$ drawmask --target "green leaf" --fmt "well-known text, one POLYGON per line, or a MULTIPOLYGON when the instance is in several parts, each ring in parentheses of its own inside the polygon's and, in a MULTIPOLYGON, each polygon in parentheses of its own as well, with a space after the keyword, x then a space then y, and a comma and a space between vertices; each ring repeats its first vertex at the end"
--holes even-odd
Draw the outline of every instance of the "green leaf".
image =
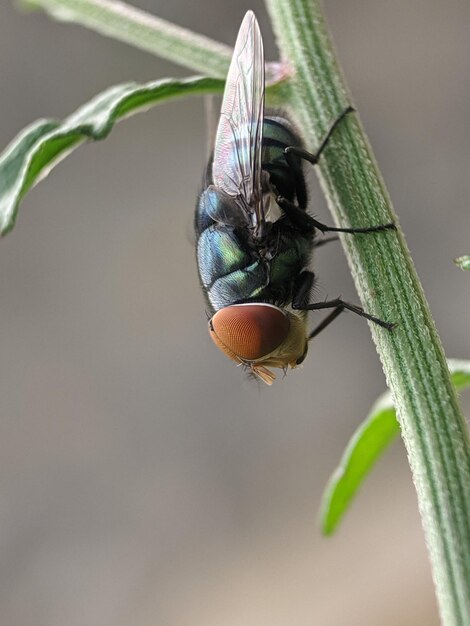
MULTIPOLYGON (((367 417, 355 432, 350 440, 339 465, 331 476, 324 492, 320 516, 322 531, 325 535, 332 535, 342 518, 360 485, 379 457, 398 434, 400 430, 396 417, 396 413, 390 392, 386 391, 376 402, 367 417)), ((448 359, 448 364, 454 386, 459 390, 470 387, 470 361, 448 359)))
MULTIPOLYGON (((231 47, 156 16, 130 4, 113 0, 16 0, 20 7, 26 10, 43 10, 53 18, 59 21, 79 24, 89 29, 160 57, 199 73, 222 79, 226 77, 233 51, 231 47)), ((291 75, 290 68, 281 63, 269 62, 266 65, 266 84, 272 94, 280 85, 275 85, 284 81, 291 75)))
POLYGON ((32 186, 47 175, 56 164, 84 141, 104 139, 118 120, 149 108, 163 101, 192 94, 202 94, 222 92, 224 84, 223 80, 205 77, 191 77, 184 79, 163 79, 145 84, 127 83, 109 88, 78 109, 63 121, 48 119, 38 120, 20 133, 0 156, 0 234, 4 235, 13 228, 21 199, 32 186))
POLYGON ((21 0, 20 5, 24 8, 32 10, 42 9, 55 19, 60 21, 80 24, 103 35, 116 39, 188 68, 193 71, 224 79, 227 73, 232 53, 230 47, 165 20, 132 5, 108 0, 21 0))
POLYGON ((464 255, 460 257, 459 257, 454 260, 455 264, 463 270, 470 270, 470 255, 464 255))

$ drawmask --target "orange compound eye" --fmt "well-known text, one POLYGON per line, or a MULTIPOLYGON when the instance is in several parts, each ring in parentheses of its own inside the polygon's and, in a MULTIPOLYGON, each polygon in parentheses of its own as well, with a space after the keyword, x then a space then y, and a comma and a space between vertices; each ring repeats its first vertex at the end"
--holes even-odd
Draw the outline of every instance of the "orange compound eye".
POLYGON ((277 307, 267 304, 242 304, 225 307, 214 314, 209 324, 210 335, 216 345, 231 358, 235 360, 256 361, 273 352, 288 337, 290 322, 286 314, 277 307))

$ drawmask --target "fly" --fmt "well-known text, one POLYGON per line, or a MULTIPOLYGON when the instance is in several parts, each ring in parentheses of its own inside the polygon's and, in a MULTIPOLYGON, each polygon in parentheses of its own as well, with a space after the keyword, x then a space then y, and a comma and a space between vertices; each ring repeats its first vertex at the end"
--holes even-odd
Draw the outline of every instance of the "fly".
POLYGON ((269 368, 293 369, 304 361, 307 353, 309 341, 330 324, 343 310, 349 310, 389 330, 394 326, 367 313, 361 308, 340 299, 311 303, 310 296, 314 282, 314 273, 308 269, 313 249, 332 239, 316 240, 316 232, 375 233, 396 228, 392 223, 365 228, 338 228, 326 226, 307 213, 307 191, 302 166, 303 159, 316 164, 336 127, 353 109, 349 106, 335 121, 314 155, 306 151, 296 130, 287 117, 264 111, 265 90, 263 41, 255 15, 249 10, 241 24, 228 73, 213 151, 205 173, 204 187, 197 201, 195 223, 199 277, 211 316, 208 323, 210 336, 216 345, 232 360, 247 367, 258 378, 271 385, 276 376, 269 368), (333 309, 325 319, 309 333, 307 326, 308 310, 333 309))

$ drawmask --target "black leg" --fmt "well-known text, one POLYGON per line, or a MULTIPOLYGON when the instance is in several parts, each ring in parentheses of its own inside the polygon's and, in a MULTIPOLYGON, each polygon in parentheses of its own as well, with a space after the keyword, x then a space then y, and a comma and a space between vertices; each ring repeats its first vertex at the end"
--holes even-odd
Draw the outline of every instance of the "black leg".
POLYGON ((328 301, 315 303, 308 303, 309 298, 314 282, 314 276, 312 272, 304 271, 299 276, 294 286, 292 306, 293 309, 306 311, 326 309, 331 308, 336 309, 312 332, 314 333, 311 337, 317 334, 323 329, 344 310, 348 310, 375 323, 384 328, 391 330, 395 327, 395 323, 389 323, 367 313, 360 307, 344 301, 340 298, 328 301))
POLYGON ((312 339, 328 326, 344 311, 344 307, 337 307, 319 324, 312 330, 308 337, 308 341, 312 339))
POLYGON ((335 236, 331 236, 333 237, 327 237, 323 239, 316 241, 314 241, 314 248, 318 248, 327 244, 331 242, 339 241, 339 237, 335 236))
POLYGON ((361 307, 346 302, 339 298, 334 299, 334 300, 323 302, 297 306, 293 303, 293 309, 310 310, 319 310, 329 308, 340 309, 340 312, 345 309, 367 319, 388 330, 392 330, 396 325, 393 323, 386 322, 365 312, 361 307))
POLYGON ((308 161, 313 164, 318 163, 320 157, 328 142, 337 126, 343 120, 346 115, 355 111, 355 110, 352 106, 348 106, 338 117, 331 126, 316 152, 313 154, 303 149, 292 146, 285 148, 284 153, 289 164, 290 155, 294 155, 300 158, 308 161))
POLYGON ((324 224, 320 222, 314 218, 311 218, 314 226, 323 233, 328 232, 339 232, 355 234, 362 234, 382 232, 388 230, 396 230, 396 225, 392 223, 383 224, 375 226, 363 228, 343 228, 331 227, 324 224))
POLYGON ((363 234, 380 232, 388 230, 396 230, 396 226, 392 223, 363 228, 340 228, 327 226, 314 218, 301 209, 295 204, 282 196, 277 196, 276 201, 281 208, 293 223, 305 230, 310 230, 312 231, 316 228, 323 233, 328 232, 341 232, 353 234, 363 234))
POLYGON ((286 198, 280 195, 276 197, 276 202, 293 224, 298 227, 303 231, 314 233, 315 228, 314 219, 304 210, 286 198))
MULTIPOLYGON (((295 161, 297 157, 308 161, 314 165, 317 164, 334 131, 340 122, 349 114, 356 111, 352 106, 348 106, 338 117, 331 126, 316 152, 313 154, 303 149, 293 146, 286 147, 284 153, 287 161, 293 172, 298 171, 298 165, 295 161)), ((341 232, 355 234, 375 233, 390 230, 396 230, 396 226, 392 223, 385 224, 366 228, 343 228, 331 227, 311 218, 311 225, 319 229, 322 233, 329 232, 341 232)), ((277 202, 287 214, 287 202, 283 197, 278 197, 277 202)), ((290 203, 292 209, 293 204, 290 203)))

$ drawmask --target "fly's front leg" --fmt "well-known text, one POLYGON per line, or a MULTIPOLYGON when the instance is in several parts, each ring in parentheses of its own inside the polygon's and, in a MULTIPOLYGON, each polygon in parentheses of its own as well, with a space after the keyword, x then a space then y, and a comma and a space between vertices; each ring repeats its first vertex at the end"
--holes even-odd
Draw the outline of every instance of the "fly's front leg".
MULTIPOLYGON (((338 315, 345 310, 348 310, 390 331, 396 326, 396 324, 382 320, 365 312, 362 308, 344 301, 340 297, 333 300, 317 303, 313 303, 306 306, 303 310, 318 310, 330 308, 334 308, 336 315, 331 314, 332 319, 327 322, 330 323, 338 315)), ((318 335, 319 329, 314 330, 312 336, 318 335)))
POLYGON ((315 239, 314 244, 315 249, 316 249, 323 246, 328 243, 333 242, 339 241, 339 237, 337 236, 333 236, 331 237, 327 237, 321 240, 316 241, 315 239))
POLYGON ((310 272, 306 271, 301 273, 295 286, 292 308, 305 311, 327 309, 335 309, 309 334, 309 340, 317 335, 339 316, 344 310, 348 310, 388 330, 392 330, 396 325, 382 320, 365 312, 361 307, 347 302, 339 298, 328 301, 315 303, 308 303, 309 296, 314 282, 314 275, 310 272))

